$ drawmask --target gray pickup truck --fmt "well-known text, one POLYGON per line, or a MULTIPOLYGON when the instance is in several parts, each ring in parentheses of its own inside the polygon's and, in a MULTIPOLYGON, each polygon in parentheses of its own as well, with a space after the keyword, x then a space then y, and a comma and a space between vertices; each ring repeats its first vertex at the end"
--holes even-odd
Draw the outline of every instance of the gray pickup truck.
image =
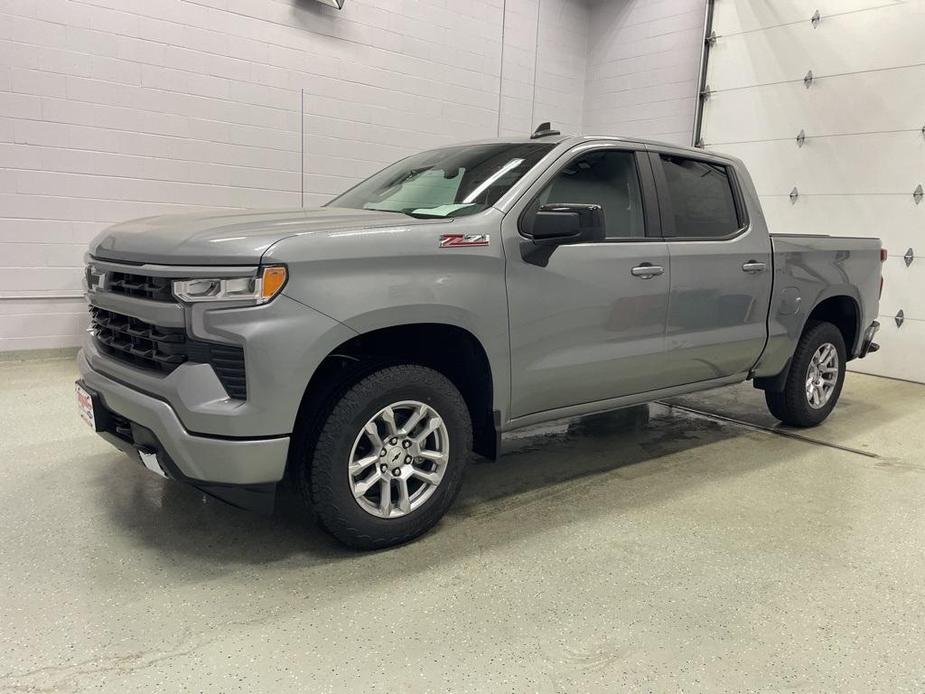
POLYGON ((814 426, 826 418, 837 402, 848 362, 875 349, 882 255, 880 239, 769 234, 750 175, 739 160, 703 151, 632 139, 566 137, 544 128, 531 137, 499 139, 452 146, 411 156, 375 174, 322 208, 167 215, 128 222, 104 230, 90 245, 85 279, 92 324, 79 354, 79 412, 98 433, 157 474, 187 483, 240 507, 271 510, 278 485, 287 479, 327 531, 353 547, 376 548, 407 541, 435 525, 455 499, 471 452, 497 457, 502 433, 549 420, 603 411, 751 379, 765 394, 771 413, 790 426, 814 426))

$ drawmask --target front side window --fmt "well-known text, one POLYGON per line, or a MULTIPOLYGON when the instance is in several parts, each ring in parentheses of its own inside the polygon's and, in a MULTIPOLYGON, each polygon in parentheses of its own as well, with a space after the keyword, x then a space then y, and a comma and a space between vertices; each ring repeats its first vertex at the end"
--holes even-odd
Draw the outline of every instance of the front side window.
POLYGON ((389 211, 416 217, 431 218, 455 217, 473 214, 492 206, 528 171, 555 146, 548 143, 491 143, 482 145, 458 146, 424 152, 407 158, 370 177, 355 187, 328 203, 332 207, 389 211))
POLYGON ((667 182, 674 217, 675 235, 679 237, 698 238, 725 237, 735 234, 740 227, 732 186, 726 167, 708 162, 673 156, 661 155, 662 166, 667 182))
POLYGON ((642 199, 634 152, 615 150, 598 150, 584 154, 569 162, 543 190, 534 204, 538 206, 550 204, 571 203, 601 205, 604 214, 605 237, 614 239, 644 237, 645 230, 642 199))

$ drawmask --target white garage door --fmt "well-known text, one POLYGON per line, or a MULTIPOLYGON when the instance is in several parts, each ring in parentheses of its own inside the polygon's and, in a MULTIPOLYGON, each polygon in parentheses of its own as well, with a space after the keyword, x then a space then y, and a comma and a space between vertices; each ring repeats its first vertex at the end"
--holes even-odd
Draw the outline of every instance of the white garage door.
POLYGON ((880 237, 890 256, 884 265, 885 284, 880 306, 881 352, 851 364, 854 370, 925 382, 925 201, 914 193, 925 181, 925 0, 715 0, 712 27, 717 39, 709 51, 706 81, 710 92, 704 102, 701 134, 706 147, 741 157, 752 172, 771 230, 778 233, 815 233, 880 237), (914 259, 909 264, 904 257, 910 249, 914 259))

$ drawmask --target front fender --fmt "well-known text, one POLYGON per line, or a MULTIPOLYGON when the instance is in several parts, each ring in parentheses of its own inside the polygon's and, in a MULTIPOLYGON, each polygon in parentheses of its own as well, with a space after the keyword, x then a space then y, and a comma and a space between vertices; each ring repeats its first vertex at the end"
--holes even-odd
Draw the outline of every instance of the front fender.
POLYGON ((364 230, 321 232, 281 240, 264 255, 264 262, 286 263, 290 278, 282 293, 360 333, 409 324, 432 323, 450 325, 467 330, 482 344, 492 369, 495 408, 506 414, 510 391, 510 369, 505 262, 499 235, 501 213, 491 209, 476 215, 428 224, 364 230), (440 248, 440 236, 449 233, 487 236, 487 246, 440 248))

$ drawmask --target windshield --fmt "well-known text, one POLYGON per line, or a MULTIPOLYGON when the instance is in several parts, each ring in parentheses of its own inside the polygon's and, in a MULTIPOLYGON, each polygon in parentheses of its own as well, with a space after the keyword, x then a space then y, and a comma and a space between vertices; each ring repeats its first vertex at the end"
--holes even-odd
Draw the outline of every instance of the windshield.
POLYGON ((491 206, 555 145, 547 143, 493 143, 481 145, 458 146, 424 152, 407 158, 386 168, 330 202, 327 206, 395 212, 417 217, 434 218, 455 217, 477 213, 491 206))

